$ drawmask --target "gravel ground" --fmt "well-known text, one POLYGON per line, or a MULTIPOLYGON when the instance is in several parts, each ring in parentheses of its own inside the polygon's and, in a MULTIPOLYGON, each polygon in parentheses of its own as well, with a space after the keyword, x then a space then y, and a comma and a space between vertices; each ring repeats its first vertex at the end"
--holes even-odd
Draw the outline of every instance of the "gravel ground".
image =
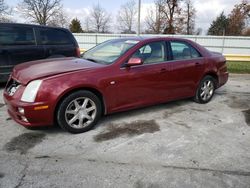
MULTIPOLYGON (((35 130, 29 130, 17 124, 8 117, 5 106, 0 96, 0 187, 90 187, 120 187, 150 188, 173 187, 207 187, 211 188, 222 187, 250 187, 250 75, 235 75, 230 75, 229 83, 217 90, 213 99, 210 103, 203 105, 195 103, 189 99, 154 106, 137 110, 110 115, 102 118, 94 130, 81 134, 74 135, 63 131, 56 127, 46 128, 35 130)), ((0 91, 2 97, 3 86, 0 91)))

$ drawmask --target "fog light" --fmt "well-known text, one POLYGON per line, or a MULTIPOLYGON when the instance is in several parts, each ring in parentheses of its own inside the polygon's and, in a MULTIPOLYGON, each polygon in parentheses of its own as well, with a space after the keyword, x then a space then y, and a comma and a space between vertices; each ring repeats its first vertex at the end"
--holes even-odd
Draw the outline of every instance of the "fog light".
POLYGON ((19 113, 24 114, 24 108, 20 108, 19 106, 18 111, 19 113))
POLYGON ((21 120, 25 122, 28 122, 27 118, 23 116, 21 116, 21 120))

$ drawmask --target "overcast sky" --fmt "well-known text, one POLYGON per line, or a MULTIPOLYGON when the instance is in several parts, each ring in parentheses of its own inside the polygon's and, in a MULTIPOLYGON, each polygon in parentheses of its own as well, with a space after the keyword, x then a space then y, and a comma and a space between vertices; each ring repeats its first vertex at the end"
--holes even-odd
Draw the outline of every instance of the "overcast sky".
MULTIPOLYGON (((196 10, 196 28, 202 28, 204 34, 209 27, 212 20, 214 20, 223 10, 227 15, 232 10, 235 4, 239 4, 242 0, 193 0, 194 6, 196 10)), ((92 6, 99 3, 107 11, 113 15, 112 17, 115 18, 116 14, 119 9, 121 5, 127 2, 127 0, 70 0, 62 0, 63 6, 70 18, 77 17, 83 23, 84 18, 92 6)), ((154 4, 154 0, 141 0, 142 4, 142 22, 145 17, 148 9, 152 8, 154 4)), ((22 0, 4 0, 9 5, 14 7, 22 0)), ((114 18, 113 22, 114 24, 115 20, 114 18)), ((18 20, 22 21, 19 18, 18 20)))

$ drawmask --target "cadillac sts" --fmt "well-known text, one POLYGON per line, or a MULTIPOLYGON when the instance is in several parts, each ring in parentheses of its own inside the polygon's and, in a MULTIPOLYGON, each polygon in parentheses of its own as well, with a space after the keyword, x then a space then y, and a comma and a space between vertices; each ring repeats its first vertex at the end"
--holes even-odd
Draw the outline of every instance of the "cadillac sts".
POLYGON ((162 38, 156 37, 150 38, 138 37, 109 40, 100 44, 84 53, 81 58, 71 57, 41 60, 24 63, 16 66, 13 70, 8 81, 3 95, 10 116, 18 123, 26 127, 30 127, 45 126, 57 124, 64 129, 72 133, 79 133, 87 131, 94 127, 98 121, 103 115, 147 106, 185 98, 193 98, 195 102, 202 103, 208 103, 212 98, 215 90, 225 84, 228 79, 228 75, 225 58, 221 54, 209 51, 200 45, 189 40, 177 38, 162 38))

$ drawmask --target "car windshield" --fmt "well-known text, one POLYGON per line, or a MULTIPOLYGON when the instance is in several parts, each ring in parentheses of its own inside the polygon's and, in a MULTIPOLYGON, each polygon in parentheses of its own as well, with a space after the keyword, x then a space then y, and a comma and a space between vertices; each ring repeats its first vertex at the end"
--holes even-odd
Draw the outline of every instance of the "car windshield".
POLYGON ((139 41, 137 40, 121 39, 118 39, 114 40, 110 40, 100 44, 93 48, 85 52, 82 57, 84 59, 98 63, 104 64, 108 65, 113 63, 114 62, 122 55, 132 47, 138 43, 139 41))

